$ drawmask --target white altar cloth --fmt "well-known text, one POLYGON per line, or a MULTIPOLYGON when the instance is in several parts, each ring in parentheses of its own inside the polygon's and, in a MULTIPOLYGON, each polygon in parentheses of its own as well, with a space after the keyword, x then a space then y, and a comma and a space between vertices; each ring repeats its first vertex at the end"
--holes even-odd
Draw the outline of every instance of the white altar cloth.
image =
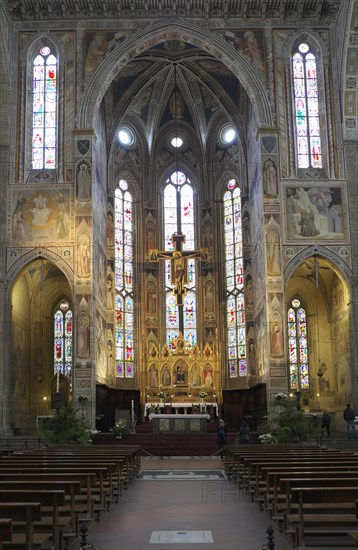
POLYGON ((199 402, 201 403, 193 402, 167 402, 163 403, 146 403, 144 409, 144 416, 148 416, 151 406, 154 405, 158 406, 160 411, 163 412, 165 407, 170 407, 176 411, 177 414, 180 408, 184 409, 184 414, 187 414, 187 410, 194 407, 200 407, 201 410, 206 410, 206 407, 210 406, 214 411, 216 417, 218 414, 218 404, 215 402, 199 402))
POLYGON ((150 420, 157 419, 168 419, 172 418, 177 419, 186 419, 190 418, 195 419, 199 419, 204 418, 208 420, 210 419, 210 415, 208 414, 189 414, 191 415, 183 414, 160 414, 152 413, 148 416, 150 420))

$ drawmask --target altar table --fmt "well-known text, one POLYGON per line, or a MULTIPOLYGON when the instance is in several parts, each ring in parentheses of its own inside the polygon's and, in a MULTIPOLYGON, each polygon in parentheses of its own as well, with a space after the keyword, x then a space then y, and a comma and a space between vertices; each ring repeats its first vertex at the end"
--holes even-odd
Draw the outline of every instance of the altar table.
POLYGON ((172 433, 205 432, 207 431, 207 422, 210 418, 210 414, 158 414, 150 413, 149 418, 153 424, 153 433, 172 433))

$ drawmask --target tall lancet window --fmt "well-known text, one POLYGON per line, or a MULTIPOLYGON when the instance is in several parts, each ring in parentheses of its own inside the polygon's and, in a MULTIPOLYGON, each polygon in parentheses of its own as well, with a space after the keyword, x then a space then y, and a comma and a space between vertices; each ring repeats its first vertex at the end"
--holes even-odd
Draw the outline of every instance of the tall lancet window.
POLYGON ((297 47, 293 55, 293 69, 295 116, 296 142, 298 168, 322 168, 321 143, 321 136, 319 114, 319 98, 317 80, 317 69, 316 58, 309 45, 305 43, 300 43, 297 47))
POLYGON ((35 57, 33 63, 32 112, 32 169, 37 170, 47 169, 56 169, 57 128, 58 108, 58 87, 57 60, 49 46, 42 46, 35 57))
MULTIPOLYGON (((180 245, 183 251, 194 250, 195 242, 194 199, 193 189, 190 181, 182 171, 175 171, 168 180, 164 192, 164 236, 165 242, 164 247, 166 251, 175 251, 176 246, 172 238, 174 234, 183 234, 185 240, 180 245)), ((187 263, 188 282, 183 290, 182 303, 178 305, 176 296, 173 292, 173 287, 171 273, 171 260, 165 260, 165 285, 166 313, 165 317, 166 327, 166 339, 168 347, 172 349, 173 343, 181 331, 188 348, 193 347, 197 341, 196 296, 196 271, 195 260, 188 258, 187 263)))
POLYGON ((291 389, 298 391, 309 388, 309 370, 308 359, 307 336, 307 323, 306 312, 297 298, 291 301, 291 306, 288 310, 288 336, 289 358, 289 381, 291 389))
POLYGON ((68 300, 62 300, 59 305, 54 314, 54 374, 60 373, 71 378, 72 370, 73 342, 73 314, 67 301, 68 300))
POLYGON ((243 263, 242 226, 240 189, 234 178, 227 183, 227 189, 223 196, 224 212, 225 259, 226 291, 227 340, 228 359, 229 365, 229 374, 230 378, 234 378, 238 376, 246 376, 247 372, 246 351, 245 313, 244 296, 243 263))
POLYGON ((116 349, 115 353, 116 367, 116 377, 121 378, 134 378, 134 362, 135 358, 134 339, 134 306, 133 283, 134 248, 133 205, 132 195, 128 192, 128 183, 124 180, 120 180, 119 184, 115 191, 115 313, 116 317, 115 326, 115 333, 116 349))

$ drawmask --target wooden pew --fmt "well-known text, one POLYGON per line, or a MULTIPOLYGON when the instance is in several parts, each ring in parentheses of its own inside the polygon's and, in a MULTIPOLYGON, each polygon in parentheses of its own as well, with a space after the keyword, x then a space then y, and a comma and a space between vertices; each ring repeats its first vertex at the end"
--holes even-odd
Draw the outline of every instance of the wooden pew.
POLYGON ((265 476, 265 487, 263 487, 264 495, 264 507, 265 511, 270 512, 274 520, 276 519, 278 522, 283 519, 281 515, 287 499, 287 494, 282 492, 280 488, 280 480, 284 478, 297 478, 295 479, 310 478, 318 479, 325 478, 351 478, 355 475, 358 480, 358 467, 354 470, 350 469, 348 470, 340 468, 335 469, 330 466, 323 466, 317 467, 311 466, 298 469, 290 467, 275 468, 269 467, 263 468, 262 475, 265 476))
POLYGON ((0 550, 2 550, 4 541, 10 541, 12 538, 12 519, 10 518, 0 518, 0 550))
MULTIPOLYGON (((20 491, 16 490, 4 490, 0 486, 0 503, 19 502, 30 502, 39 501, 41 505, 42 518, 40 523, 34 522, 35 528, 48 531, 51 533, 54 548, 61 550, 65 547, 65 537, 64 532, 67 527, 68 531, 71 526, 71 517, 61 517, 59 512, 60 506, 64 506, 65 502, 65 492, 57 490, 46 490, 40 489, 32 490, 21 489, 20 491), (44 507, 49 508, 52 513, 49 517, 44 514, 44 507)), ((75 532, 71 535, 75 538, 75 532)))
POLYGON ((4 550, 16 546, 16 548, 22 548, 25 550, 31 550, 40 549, 49 538, 46 534, 36 533, 34 531, 34 521, 41 521, 41 507, 40 502, 19 502, 4 503, 0 502, 0 518, 5 519, 11 518, 13 527, 15 521, 25 522, 25 526, 23 532, 13 533, 11 541, 3 541, 2 545, 4 550))
POLYGON ((122 460, 120 471, 121 480, 124 487, 126 488, 139 474, 141 466, 140 446, 135 446, 131 447, 125 446, 123 450, 117 446, 97 446, 81 447, 74 449, 70 447, 55 448, 39 449, 34 450, 34 455, 40 455, 49 459, 54 456, 59 456, 63 458, 68 457, 77 457, 75 458, 85 457, 85 460, 98 458, 102 457, 107 459, 122 460))
POLYGON ((305 544, 305 537, 309 536, 330 537, 341 535, 349 537, 348 532, 356 527, 357 521, 355 513, 355 500, 358 495, 358 485, 346 487, 338 486, 324 487, 318 485, 309 487, 291 487, 290 496, 292 504, 298 504, 298 514, 287 514, 287 521, 288 529, 294 532, 295 545, 302 546, 305 544), (343 513, 340 511, 341 505, 346 503, 351 503, 351 508, 343 513), (327 509, 328 502, 333 505, 331 509, 327 509), (306 506, 310 504, 309 510, 306 506))
MULTIPOLYGON (((85 456, 87 461, 88 458, 94 459, 105 458, 111 460, 122 460, 120 469, 121 483, 123 488, 127 488, 134 480, 137 477, 140 470, 140 460, 138 463, 138 449, 133 450, 127 450, 119 452, 115 446, 115 450, 106 448, 93 451, 92 447, 86 452, 83 450, 77 450, 74 452, 66 449, 61 453, 63 457, 75 457, 79 458, 85 456)), ((53 451, 50 451, 50 454, 46 457, 53 456, 53 451)))
POLYGON ((112 456, 123 457, 129 465, 134 477, 139 473, 141 465, 141 453, 142 447, 139 445, 126 445, 120 446, 114 445, 104 445, 98 446, 94 445, 86 446, 79 446, 74 449, 74 446, 66 445, 56 448, 35 449, 31 452, 38 454, 46 455, 55 454, 60 452, 63 455, 72 455, 70 456, 85 454, 90 454, 93 456, 103 454, 111 454, 112 456))
POLYGON ((232 451, 232 459, 233 463, 232 468, 232 477, 235 483, 237 481, 236 477, 239 473, 247 477, 251 477, 251 463, 257 464, 260 462, 283 462, 287 460, 293 460, 295 456, 297 460, 309 461, 310 460, 327 460, 330 458, 335 458, 339 460, 345 459, 350 460, 354 454, 350 453, 343 453, 335 451, 322 450, 317 448, 311 449, 290 448, 286 449, 281 448, 280 452, 269 449, 264 452, 262 451, 232 451))
POLYGON ((78 506, 76 499, 76 496, 81 495, 81 485, 79 481, 56 480, 44 481, 40 481, 36 479, 33 481, 25 481, 17 476, 16 480, 5 481, 1 479, 1 491, 13 491, 19 493, 23 490, 33 491, 60 490, 65 492, 66 498, 66 502, 65 506, 60 506, 59 510, 61 514, 69 515, 71 518, 71 530, 75 532, 77 537, 79 534, 79 518, 85 510, 85 506, 78 506))
POLYGON ((96 473, 99 490, 101 494, 101 507, 94 507, 99 514, 102 511, 107 510, 110 504, 114 500, 118 501, 119 497, 123 490, 129 483, 123 468, 124 462, 122 458, 103 455, 97 456, 68 456, 52 455, 47 457, 27 455, 21 457, 17 456, 12 458, 0 459, 0 468, 27 468, 46 469, 53 468, 59 470, 70 469, 83 471, 91 470, 96 473))
POLYGON ((0 459, 0 469, 5 471, 6 468, 16 469, 33 468, 36 470, 45 469, 47 470, 51 468, 59 472, 64 470, 75 471, 91 470, 96 474, 98 483, 102 497, 101 503, 103 511, 108 508, 110 503, 113 502, 114 494, 118 495, 121 491, 121 483, 123 480, 122 470, 123 460, 111 457, 107 458, 103 456, 93 458, 90 456, 85 459, 79 456, 71 457, 61 457, 56 455, 49 457, 42 457, 28 455, 24 457, 18 457, 0 459))
POLYGON ((260 467, 273 465, 280 466, 290 465, 296 467, 299 471, 301 467, 313 465, 318 466, 331 466, 332 468, 340 466, 344 467, 355 463, 358 467, 358 457, 344 458, 337 458, 336 456, 316 457, 294 457, 289 457, 284 459, 280 458, 276 460, 270 457, 270 459, 264 458, 258 461, 257 457, 253 458, 244 458, 244 471, 243 475, 244 483, 247 488, 247 491, 251 493, 253 500, 258 495, 261 478, 260 477, 260 467))
POLYGON ((251 444, 247 445, 231 445, 233 444, 223 446, 224 456, 224 464, 227 477, 230 479, 232 474, 232 470, 236 465, 234 457, 243 455, 254 454, 259 456, 272 455, 278 455, 285 456, 286 453, 292 453, 290 452, 305 454, 323 452, 327 450, 310 444, 292 444, 264 445, 251 444))
MULTIPOLYGON (((80 482, 81 489, 85 496, 84 509, 85 516, 83 519, 89 521, 93 521, 93 506, 92 487, 95 487, 96 477, 94 473, 22 473, 21 476, 22 481, 38 482, 43 481, 76 481, 80 482)), ((0 478, 1 486, 4 482, 13 481, 19 481, 20 476, 13 473, 4 473, 0 471, 0 478)))
POLYGON ((96 476, 96 485, 92 488, 87 487, 87 491, 90 491, 93 498, 93 502, 92 505, 93 511, 99 515, 107 509, 107 502, 106 497, 111 494, 112 489, 109 479, 110 479, 108 470, 109 466, 98 466, 98 464, 92 464, 87 467, 73 463, 64 467, 54 465, 50 466, 43 466, 42 464, 32 465, 25 461, 25 465, 19 464, 8 465, 4 466, 0 462, 0 474, 5 473, 34 474, 38 473, 45 474, 90 474, 94 473, 96 476), (107 479, 108 483, 105 483, 105 479, 107 479))

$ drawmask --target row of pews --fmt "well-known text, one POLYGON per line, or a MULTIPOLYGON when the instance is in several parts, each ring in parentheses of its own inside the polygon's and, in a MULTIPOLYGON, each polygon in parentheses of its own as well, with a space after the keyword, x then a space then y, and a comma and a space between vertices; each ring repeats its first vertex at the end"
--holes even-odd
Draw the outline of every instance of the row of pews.
POLYGON ((297 444, 291 445, 224 445, 224 462, 226 475, 242 490, 268 515, 279 530, 285 533, 293 548, 312 550, 345 550, 349 548, 358 548, 358 452, 331 450, 310 445, 297 444))
POLYGON ((132 484, 139 474, 141 466, 141 446, 67 446, 42 448, 26 452, 0 456, 0 550, 16 549, 31 550, 50 548, 54 550, 65 550, 71 543, 79 538, 81 526, 89 527, 93 521, 99 521, 113 503, 118 502, 124 491, 132 484))

